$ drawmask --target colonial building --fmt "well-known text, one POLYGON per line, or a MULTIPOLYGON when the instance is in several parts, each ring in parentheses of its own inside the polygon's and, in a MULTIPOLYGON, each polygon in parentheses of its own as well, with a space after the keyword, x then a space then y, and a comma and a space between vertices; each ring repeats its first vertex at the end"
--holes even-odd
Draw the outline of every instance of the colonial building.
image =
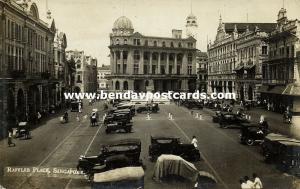
POLYGON ((256 100, 260 99, 260 95, 259 90, 262 84, 262 62, 268 60, 268 47, 267 38, 270 33, 276 26, 276 24, 266 24, 247 24, 245 32, 240 34, 239 35, 236 41, 237 62, 237 66, 234 70, 236 73, 236 89, 237 97, 242 100, 256 100))
POLYGON ((109 65, 105 65, 103 63, 101 67, 98 67, 98 77, 97 75, 98 83, 99 86, 98 87, 99 90, 105 90, 109 89, 109 85, 107 77, 111 74, 110 66, 109 65))
POLYGON ((168 91, 166 90, 180 91, 195 90, 196 76, 196 40, 192 37, 182 38, 182 30, 172 30, 172 37, 159 37, 145 36, 138 32, 135 32, 131 22, 127 17, 123 16, 115 20, 110 38, 110 55, 111 75, 109 78, 111 82, 110 85, 110 89, 115 90, 127 90, 144 91, 148 90, 153 91, 168 91))
POLYGON ((66 62, 66 57, 65 50, 67 46, 67 41, 66 36, 64 33, 60 32, 56 32, 56 34, 54 40, 54 64, 55 72, 54 70, 55 79, 59 81, 56 85, 56 93, 55 98, 58 105, 62 105, 65 101, 63 93, 66 92, 70 92, 72 88, 71 81, 72 73, 71 75, 72 70, 69 66, 67 60, 66 62))
MULTIPOLYGON (((259 71, 259 66, 251 66, 260 62, 261 64, 260 56, 262 49, 260 46, 264 46, 265 43, 255 42, 258 31, 269 33, 276 26, 272 23, 223 23, 220 16, 219 24, 215 41, 213 43, 209 43, 208 48, 208 92, 233 92, 237 93, 239 99, 244 100, 246 99, 244 94, 247 87, 244 87, 245 83, 256 82, 255 79, 261 77, 259 71), (253 42, 248 42, 245 45, 242 41, 253 40, 253 42), (242 71, 242 74, 237 72, 242 71), (254 67, 256 71, 253 71, 254 67), (250 69, 250 72, 246 71, 250 69)), ((257 86, 251 86, 253 87, 251 95, 247 95, 247 101, 251 96, 253 98, 257 86)))
POLYGON ((75 85, 73 91, 76 92, 96 92, 97 90, 97 59, 90 56, 85 55, 83 51, 73 50, 71 50, 66 52, 67 61, 74 60, 75 64, 76 73, 75 74, 75 85))
POLYGON ((53 48, 53 43, 56 30, 54 21, 51 17, 51 13, 48 11, 48 17, 46 21, 41 20, 39 16, 39 12, 36 4, 32 1, 22 1, 6 0, 0 2, 0 25, 1 23, 0 32, 0 81, 0 115, 3 121, 3 115, 9 115, 23 121, 27 112, 29 119, 33 118, 37 111, 48 109, 49 105, 55 104, 56 81, 54 77, 53 48))
POLYGON ((283 8, 279 11, 277 21, 277 25, 276 29, 272 32, 268 39, 269 47, 269 59, 263 63, 262 72, 263 70, 263 85, 261 89, 262 97, 269 102, 275 111, 282 111, 288 106, 290 106, 291 110, 296 113, 300 113, 300 81, 299 74, 300 52, 300 21, 296 19, 292 20, 287 19, 286 10, 283 8))
POLYGON ((199 90, 201 92, 207 92, 207 79, 208 75, 207 74, 207 70, 208 56, 206 52, 202 52, 199 50, 198 49, 196 56, 196 60, 197 78, 197 90, 199 90))

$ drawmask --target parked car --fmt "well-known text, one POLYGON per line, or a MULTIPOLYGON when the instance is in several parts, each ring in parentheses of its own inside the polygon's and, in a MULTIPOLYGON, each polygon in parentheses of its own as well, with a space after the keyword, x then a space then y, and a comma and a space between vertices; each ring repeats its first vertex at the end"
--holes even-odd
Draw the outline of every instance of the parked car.
POLYGON ((184 144, 180 142, 180 138, 171 136, 151 136, 151 144, 149 147, 149 156, 151 160, 154 160, 158 157, 163 154, 171 154, 179 156, 189 161, 199 161, 200 159, 200 154, 199 149, 195 148, 193 144, 184 144))
POLYGON ((130 133, 132 130, 132 122, 128 123, 124 122, 115 122, 111 123, 105 124, 105 130, 107 134, 112 132, 114 131, 123 130, 127 133, 130 133))
POLYGON ((147 104, 146 106, 141 106, 136 109, 137 113, 147 112, 156 113, 159 111, 159 107, 158 103, 153 103, 151 107, 151 104, 147 104))
POLYGON ((29 122, 20 122, 18 125, 17 129, 16 130, 16 137, 18 138, 22 138, 22 137, 26 139, 30 138, 30 129, 28 123, 29 122))
POLYGON ((262 145, 262 152, 265 158, 266 163, 267 162, 272 162, 276 164, 277 168, 285 172, 298 176, 300 176, 300 140, 293 139, 283 135, 271 133, 266 136, 264 141, 262 145))
POLYGON ((256 143, 263 142, 265 135, 265 134, 262 129, 262 128, 255 124, 244 124, 242 128, 241 126, 241 132, 240 139, 242 144, 246 144, 250 146, 254 145, 256 143))
POLYGON ((250 123, 250 121, 243 117, 239 115, 233 113, 229 113, 227 114, 221 114, 219 122, 220 128, 237 127, 242 127, 243 125, 243 123, 250 123))
POLYGON ((102 146, 101 150, 99 154, 94 156, 80 156, 77 167, 78 170, 82 171, 90 177, 95 173, 103 172, 109 170, 122 167, 133 166, 142 166, 142 161, 140 160, 141 146, 141 141, 138 139, 127 139, 125 140, 114 141, 108 144, 102 146))
POLYGON ((131 111, 132 116, 136 115, 135 114, 135 110, 136 112, 135 107, 135 106, 131 104, 121 104, 123 105, 116 106, 116 108, 117 110, 128 109, 131 111))
POLYGON ((183 104, 186 108, 191 109, 203 109, 204 104, 202 104, 204 103, 196 100, 186 100, 186 102, 185 100, 183 104))
POLYGON ((219 111, 215 111, 215 115, 212 116, 212 121, 215 123, 219 123, 219 122, 221 118, 222 113, 223 115, 226 114, 233 114, 230 112, 225 112, 219 111))

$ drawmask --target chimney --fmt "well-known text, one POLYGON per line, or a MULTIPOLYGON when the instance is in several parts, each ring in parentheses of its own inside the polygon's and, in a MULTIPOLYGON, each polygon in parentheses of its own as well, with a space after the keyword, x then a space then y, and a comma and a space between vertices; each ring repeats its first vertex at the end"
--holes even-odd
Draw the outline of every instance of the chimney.
POLYGON ((182 30, 173 29, 172 32, 172 37, 177 39, 181 39, 182 37, 182 30))

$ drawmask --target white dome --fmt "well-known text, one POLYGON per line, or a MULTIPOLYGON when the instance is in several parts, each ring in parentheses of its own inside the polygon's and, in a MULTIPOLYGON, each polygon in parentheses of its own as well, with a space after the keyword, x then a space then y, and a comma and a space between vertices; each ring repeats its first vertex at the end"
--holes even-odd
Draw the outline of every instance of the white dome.
POLYGON ((132 22, 127 17, 123 16, 121 17, 120 17, 114 22, 113 29, 118 29, 129 30, 133 30, 132 22))

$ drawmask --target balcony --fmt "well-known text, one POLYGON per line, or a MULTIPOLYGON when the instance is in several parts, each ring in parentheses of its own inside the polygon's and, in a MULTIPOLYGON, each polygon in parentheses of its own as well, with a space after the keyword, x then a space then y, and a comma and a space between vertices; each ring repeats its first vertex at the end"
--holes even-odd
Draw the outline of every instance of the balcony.
POLYGON ((42 72, 41 74, 41 78, 44 79, 49 79, 50 77, 50 73, 48 72, 42 72))
POLYGON ((10 77, 17 79, 18 78, 25 78, 25 71, 23 70, 12 70, 8 71, 10 77))

